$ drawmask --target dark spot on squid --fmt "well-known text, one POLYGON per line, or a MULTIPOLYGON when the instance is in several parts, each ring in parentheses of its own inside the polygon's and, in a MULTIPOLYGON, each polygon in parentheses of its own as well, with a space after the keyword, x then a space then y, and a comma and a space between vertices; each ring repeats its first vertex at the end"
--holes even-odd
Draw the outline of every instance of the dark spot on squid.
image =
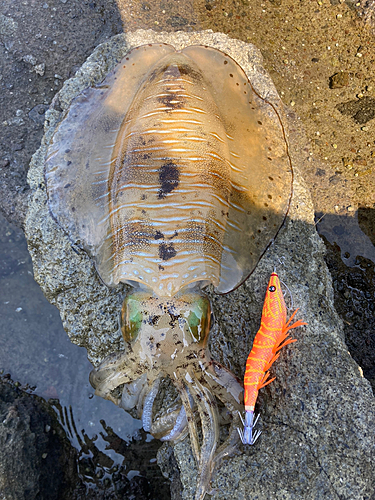
POLYGON ((159 170, 159 180, 161 188, 158 193, 158 198, 161 199, 165 198, 167 194, 168 194, 178 187, 179 183, 179 178, 180 176, 179 169, 172 161, 161 166, 159 170))
POLYGON ((163 233, 159 231, 156 231, 154 239, 156 240, 161 239, 165 238, 164 237, 163 233))
POLYGON ((178 67, 178 69, 181 75, 189 75, 187 74, 195 73, 193 69, 189 65, 185 64, 179 64, 178 67))
POLYGON ((184 107, 185 103, 186 102, 177 95, 175 95, 172 93, 169 94, 158 98, 157 100, 162 104, 170 109, 169 111, 173 109, 180 109, 184 107))
POLYGON ((177 236, 178 236, 178 232, 176 230, 172 236, 168 238, 170 240, 177 236))
POLYGON ((180 71, 178 66, 174 65, 168 65, 161 71, 164 72, 164 76, 167 78, 173 79, 174 78, 178 78, 181 76, 180 71))
POLYGON ((160 343, 156 343, 156 348, 159 349, 161 345, 160 343))
MULTIPOLYGON (((171 322, 170 320, 169 324, 172 328, 176 323, 177 321, 178 323, 179 315, 173 315, 173 314, 169 312, 170 318, 171 316, 171 322)), ((182 342, 179 339, 176 343, 177 344, 182 342)))
POLYGON ((151 319, 150 317, 150 322, 154 325, 156 325, 158 323, 160 316, 158 315, 153 316, 151 319))
POLYGON ((65 185, 64 188, 69 188, 71 185, 71 183, 69 183, 65 185))
POLYGON ((173 243, 169 243, 168 245, 165 243, 160 243, 159 246, 159 256, 162 260, 166 261, 174 257, 177 253, 173 245, 173 243))
POLYGON ((164 267, 160 265, 158 265, 158 267, 160 271, 164 271, 164 267))

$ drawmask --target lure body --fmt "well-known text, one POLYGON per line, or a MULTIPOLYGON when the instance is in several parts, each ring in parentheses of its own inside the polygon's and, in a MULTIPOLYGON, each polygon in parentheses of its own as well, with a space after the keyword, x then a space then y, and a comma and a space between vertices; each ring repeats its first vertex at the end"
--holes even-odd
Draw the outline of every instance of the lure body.
POLYGON ((256 400, 260 389, 273 381, 275 377, 269 380, 269 369, 274 362, 279 357, 281 348, 288 344, 296 341, 296 339, 288 338, 290 334, 289 330, 307 324, 301 320, 291 323, 298 309, 292 315, 287 322, 287 310, 280 284, 280 281, 276 273, 272 273, 269 281, 262 312, 261 325, 254 339, 253 346, 247 360, 244 381, 244 391, 245 421, 242 420, 244 426, 244 430, 239 432, 243 444, 253 444, 260 435, 260 430, 252 434, 258 418, 254 419, 254 409, 256 400))

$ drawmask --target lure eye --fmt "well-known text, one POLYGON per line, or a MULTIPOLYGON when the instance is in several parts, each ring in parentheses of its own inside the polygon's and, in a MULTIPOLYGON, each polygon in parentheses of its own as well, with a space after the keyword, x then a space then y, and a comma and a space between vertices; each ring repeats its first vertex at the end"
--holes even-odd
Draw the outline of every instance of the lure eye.
POLYGON ((276 287, 273 285, 269 287, 269 291, 271 292, 275 292, 276 291, 276 287))

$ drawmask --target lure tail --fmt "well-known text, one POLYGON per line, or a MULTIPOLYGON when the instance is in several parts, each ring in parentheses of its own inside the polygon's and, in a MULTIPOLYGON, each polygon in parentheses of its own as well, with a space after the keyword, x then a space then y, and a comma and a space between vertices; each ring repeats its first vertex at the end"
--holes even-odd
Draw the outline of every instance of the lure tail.
POLYGON ((261 431, 257 430, 253 433, 255 427, 258 421, 260 415, 258 414, 254 420, 254 411, 245 411, 245 421, 239 412, 239 414, 241 421, 243 425, 243 430, 237 429, 241 440, 243 444, 253 445, 259 437, 261 435, 261 431))

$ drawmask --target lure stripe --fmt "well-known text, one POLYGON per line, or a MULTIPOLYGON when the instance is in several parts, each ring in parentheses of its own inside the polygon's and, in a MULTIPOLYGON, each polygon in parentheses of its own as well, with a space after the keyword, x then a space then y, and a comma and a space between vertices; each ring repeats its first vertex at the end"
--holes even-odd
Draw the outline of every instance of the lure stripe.
POLYGON ((252 349, 247 359, 244 380, 244 402, 246 411, 253 411, 255 405, 259 390, 266 385, 272 382, 274 378, 268 380, 270 373, 267 371, 278 358, 280 353, 278 351, 288 344, 296 341, 296 339, 288 338, 290 330, 299 326, 306 325, 302 320, 298 320, 292 324, 290 324, 298 309, 292 315, 288 321, 286 307, 278 276, 276 273, 272 273, 269 281, 263 308, 261 321, 261 325, 255 337, 252 349))

